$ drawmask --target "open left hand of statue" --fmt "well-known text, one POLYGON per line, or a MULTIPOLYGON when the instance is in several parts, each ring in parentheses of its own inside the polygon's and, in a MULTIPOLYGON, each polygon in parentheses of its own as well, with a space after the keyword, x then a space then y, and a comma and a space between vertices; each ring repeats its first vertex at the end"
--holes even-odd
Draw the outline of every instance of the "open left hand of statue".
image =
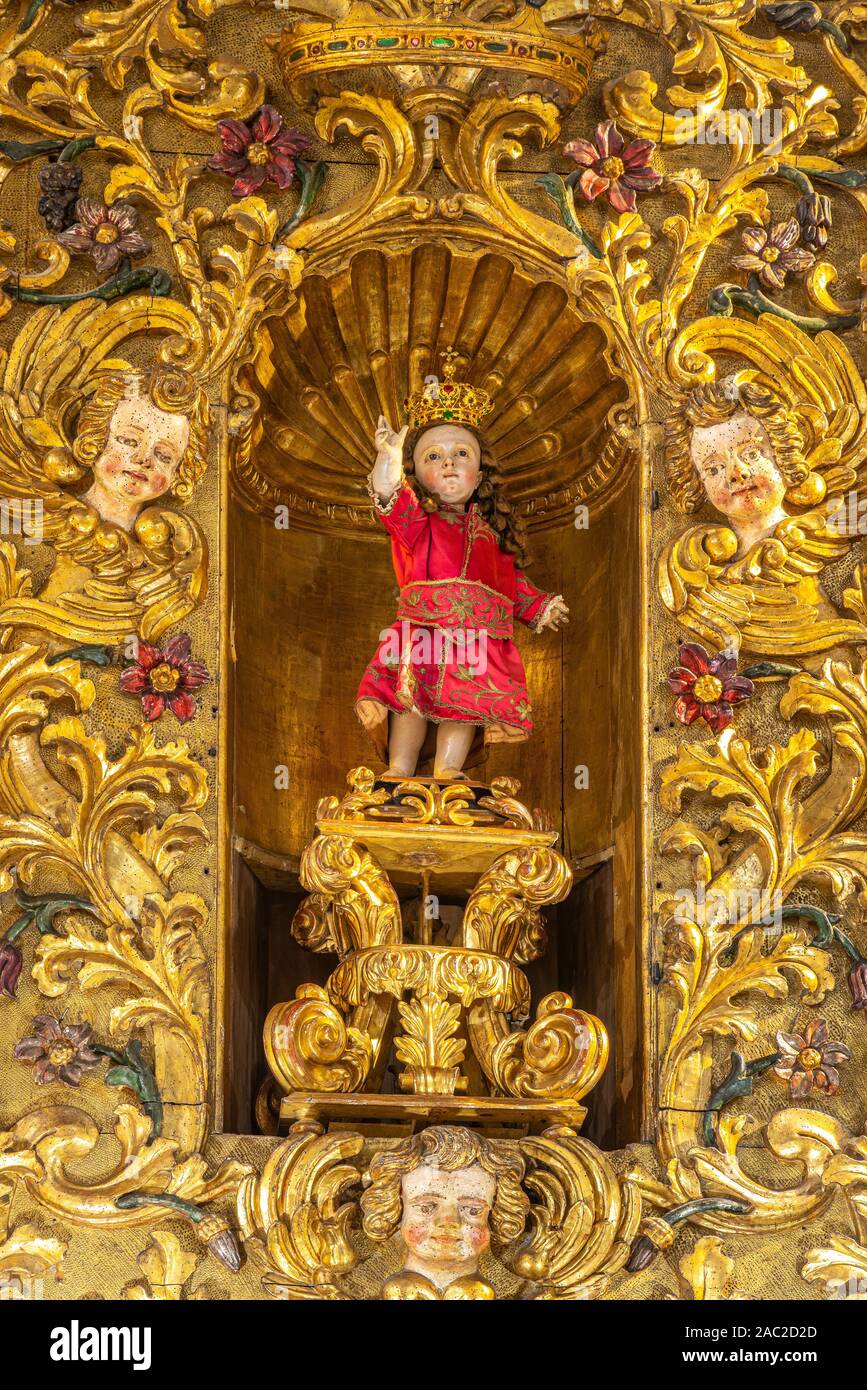
POLYGON ((569 608, 559 596, 550 604, 544 619, 539 625, 539 631, 547 630, 558 631, 561 625, 568 625, 569 619, 569 608))

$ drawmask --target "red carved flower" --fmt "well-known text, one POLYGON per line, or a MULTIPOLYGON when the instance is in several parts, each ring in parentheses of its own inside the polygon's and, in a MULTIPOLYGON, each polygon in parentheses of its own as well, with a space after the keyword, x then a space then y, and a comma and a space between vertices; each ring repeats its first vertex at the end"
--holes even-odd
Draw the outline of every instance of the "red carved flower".
POLYGON ((47 1084, 59 1080, 73 1086, 78 1086, 84 1071, 98 1065, 101 1057, 89 1047, 92 1028, 89 1023, 64 1025, 50 1015, 39 1015, 34 1020, 34 1035, 18 1042, 14 1049, 14 1057, 34 1063, 34 1079, 37 1084, 47 1084))
POLYGON ((703 718, 713 732, 718 734, 732 722, 732 706, 749 698, 754 692, 754 685, 749 679, 737 675, 737 663, 735 658, 722 652, 711 658, 704 647, 695 643, 684 643, 679 648, 678 655, 680 664, 668 677, 669 688, 678 696, 675 706, 675 714, 684 724, 690 724, 698 718, 703 718))
POLYGON ((839 1087, 839 1074, 835 1065, 851 1058, 850 1050, 845 1044, 829 1042, 827 1024, 822 1018, 809 1021, 803 1035, 777 1033, 777 1045, 782 1055, 780 1060, 774 1067, 774 1073, 780 1080, 789 1083, 792 1098, 804 1098, 814 1089, 828 1095, 834 1095, 839 1087))
POLYGON ((626 146, 612 119, 598 124, 594 143, 583 139, 573 140, 564 147, 563 153, 580 165, 583 172, 570 175, 566 181, 570 185, 577 184, 586 200, 593 201, 600 193, 605 193, 609 204, 619 212, 636 211, 636 191, 651 191, 661 184, 662 178, 647 162, 655 147, 655 142, 648 140, 636 140, 626 146))
POLYGON ((222 149, 207 161, 209 169, 235 176, 231 191, 236 197, 246 196, 256 191, 269 179, 281 189, 289 188, 295 172, 295 157, 303 153, 311 143, 309 138, 297 130, 282 128, 282 117, 271 105, 264 105, 251 126, 231 117, 217 123, 222 149))
POLYGON ((191 719, 196 711, 196 701, 191 692, 202 686, 209 678, 207 669, 202 662, 190 659, 191 641, 186 632, 171 638, 162 649, 141 641, 138 646, 138 659, 123 671, 120 678, 120 688, 126 692, 140 696, 143 713, 150 723, 160 718, 168 705, 181 723, 191 719))
POLYGON ((95 199, 81 198, 75 204, 75 223, 57 236, 58 242, 72 252, 90 256, 100 274, 110 270, 123 258, 144 255, 150 250, 150 245, 136 229, 138 214, 136 208, 129 203, 119 202, 108 208, 95 199))

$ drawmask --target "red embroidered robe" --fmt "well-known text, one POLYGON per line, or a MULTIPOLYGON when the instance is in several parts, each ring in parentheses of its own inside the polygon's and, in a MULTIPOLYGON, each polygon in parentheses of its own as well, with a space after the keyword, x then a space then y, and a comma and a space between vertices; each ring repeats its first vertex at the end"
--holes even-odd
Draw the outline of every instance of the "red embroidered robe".
POLYGON ((429 721, 468 721, 483 727, 485 742, 525 740, 533 728, 523 663, 512 639, 514 618, 535 629, 555 596, 537 589, 498 543, 496 536, 473 503, 464 511, 443 506, 431 514, 422 507, 413 491, 405 482, 385 505, 374 498, 376 512, 391 537, 393 565, 400 589, 397 622, 386 632, 360 683, 355 710, 383 758, 387 760, 387 711, 419 710, 429 721))

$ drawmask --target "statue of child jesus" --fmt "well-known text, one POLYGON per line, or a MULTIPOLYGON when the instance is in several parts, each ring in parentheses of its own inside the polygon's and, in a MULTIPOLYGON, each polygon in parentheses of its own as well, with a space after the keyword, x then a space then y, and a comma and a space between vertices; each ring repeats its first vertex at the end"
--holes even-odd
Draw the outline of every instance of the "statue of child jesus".
POLYGON ((512 638, 515 617, 537 632, 568 622, 568 610, 561 596, 540 591, 525 577, 522 535, 504 495, 492 458, 476 426, 493 408, 487 392, 455 380, 454 355, 448 353, 442 382, 406 400, 409 423, 396 433, 381 415, 375 435, 377 454, 368 483, 376 514, 391 537, 393 564, 400 591, 396 624, 384 634, 377 653, 363 674, 355 710, 393 776, 410 777, 433 742, 434 776, 441 781, 460 777, 466 761, 483 757, 483 743, 524 741, 533 730, 523 664, 512 638), (404 472, 404 453, 415 480, 408 481, 404 472))

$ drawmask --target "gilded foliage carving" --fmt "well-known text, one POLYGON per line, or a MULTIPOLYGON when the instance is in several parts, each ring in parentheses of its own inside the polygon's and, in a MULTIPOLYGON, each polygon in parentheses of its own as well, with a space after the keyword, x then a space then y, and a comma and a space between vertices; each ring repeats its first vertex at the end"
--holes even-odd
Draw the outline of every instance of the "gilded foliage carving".
MULTIPOLYGON (((359 246, 412 246, 421 234, 504 259, 567 293, 570 311, 597 326, 623 395, 600 465, 599 489, 637 456, 661 495, 666 529, 653 569, 659 630, 720 652, 708 706, 662 755, 652 850, 672 858, 652 905, 654 954, 661 960, 656 1178, 622 1178, 614 1161, 562 1124, 484 1155, 521 1210, 520 1229, 496 1245, 497 1271, 451 1297, 629 1298, 629 1253, 641 1229, 663 1249, 673 1213, 692 1202, 696 1242, 674 1260, 683 1299, 740 1297, 730 1243, 846 1215, 803 1256, 801 1279, 823 1294, 867 1280, 866 1140, 832 1113, 833 1068, 850 1046, 814 1029, 785 1072, 792 1009, 809 1019, 852 989, 852 1027, 862 1024, 867 984, 867 688, 864 665, 867 601, 846 499, 862 487, 867 404, 860 366, 861 289, 836 228, 866 212, 867 91, 861 6, 834 2, 788 31, 751 0, 599 0, 587 29, 568 6, 465 6, 446 36, 508 33, 557 50, 546 89, 542 59, 447 58, 435 88, 405 52, 388 61, 392 82, 357 82, 359 64, 332 60, 312 120, 320 147, 348 140, 361 169, 349 197, 318 200, 322 175, 301 167, 293 189, 227 196, 201 148, 219 121, 253 122, 269 96, 263 77, 214 47, 210 20, 230 18, 238 0, 143 0, 71 13, 62 52, 40 48, 57 5, 19 2, 0 20, 0 195, 9 201, 48 162, 86 168, 102 221, 148 241, 104 279, 48 228, 29 240, 15 219, 0 224, 0 491, 21 507, 36 505, 50 567, 30 556, 26 532, 0 543, 0 890, 15 898, 3 943, 11 995, 24 960, 40 996, 96 1006, 124 1084, 140 1102, 115 1105, 115 1158, 94 1184, 73 1175, 99 1143, 100 1125, 86 1104, 31 1106, 0 1135, 0 1180, 72 1227, 156 1226, 181 1213, 209 1247, 226 1233, 205 1206, 231 1206, 259 1287, 274 1297, 340 1299, 376 1296, 365 1241, 391 1240, 365 1211, 360 1187, 376 1165, 361 1136, 302 1121, 258 1165, 223 1159, 212 1130, 215 983, 211 902, 176 878, 208 846, 209 772, 193 742, 132 719, 120 737, 101 728, 121 644, 161 642, 204 608, 216 537, 186 507, 207 466, 250 480, 261 432, 256 395, 243 376, 273 315, 297 315, 304 275, 334 273, 359 246), (108 377, 121 374, 144 399, 157 367, 177 383, 190 433, 187 481, 119 525, 84 498, 79 419, 108 377), (511 175, 529 151, 554 162, 604 39, 615 54, 619 35, 639 30, 665 55, 667 77, 621 68, 597 95, 621 135, 653 141, 658 184, 637 209, 607 213, 550 169, 532 189, 511 175), (766 420, 766 462, 781 476, 779 510, 751 530, 711 497, 694 433, 730 421, 766 420), (726 167, 668 157, 726 116, 726 167), (157 1134, 128 1051, 131 1043, 166 1104, 165 1132, 157 1134), (751 712, 724 698, 736 658, 754 685, 751 712), (764 273, 795 240, 803 256, 777 283, 764 273), (508 93, 483 86, 498 64, 523 84, 508 93), (731 256, 746 247, 761 264, 735 282, 731 256), (550 90, 565 52, 577 58, 564 90, 550 90), (762 1164, 745 1161, 741 1141, 760 1131, 762 1164), (835 73, 834 91, 814 77, 819 53, 835 73), (765 1106, 767 1073, 790 1087, 765 1106), (750 119, 768 113, 776 120, 768 140, 750 119), (710 511, 681 529, 675 509, 710 511), (733 1102, 756 1094, 758 1117, 733 1102)), ((605 1027, 559 991, 544 998, 528 1026, 529 988, 521 969, 544 949, 542 908, 566 898, 572 871, 508 782, 434 789, 411 780, 385 793, 358 769, 347 796, 320 802, 321 832, 303 857, 306 898, 291 927, 301 945, 339 957, 326 986, 309 985, 268 1017, 266 1051, 284 1089, 358 1097, 395 1047, 408 1097, 462 1098, 470 1050, 495 1098, 581 1100, 605 1067, 605 1027), (460 947, 409 940, 370 825, 397 823, 423 833, 514 832, 519 848, 487 857, 465 911, 460 947)), ((293 111, 310 75, 292 76, 293 46, 339 28, 386 38, 398 20, 423 37, 434 23, 425 5, 310 3, 293 39, 275 43, 293 111)), ((127 1298, 181 1296, 197 1268, 170 1231, 154 1230, 127 1298)), ((0 1269, 19 1278, 55 1269, 66 1244, 28 1224, 4 1230, 0 1269)))

